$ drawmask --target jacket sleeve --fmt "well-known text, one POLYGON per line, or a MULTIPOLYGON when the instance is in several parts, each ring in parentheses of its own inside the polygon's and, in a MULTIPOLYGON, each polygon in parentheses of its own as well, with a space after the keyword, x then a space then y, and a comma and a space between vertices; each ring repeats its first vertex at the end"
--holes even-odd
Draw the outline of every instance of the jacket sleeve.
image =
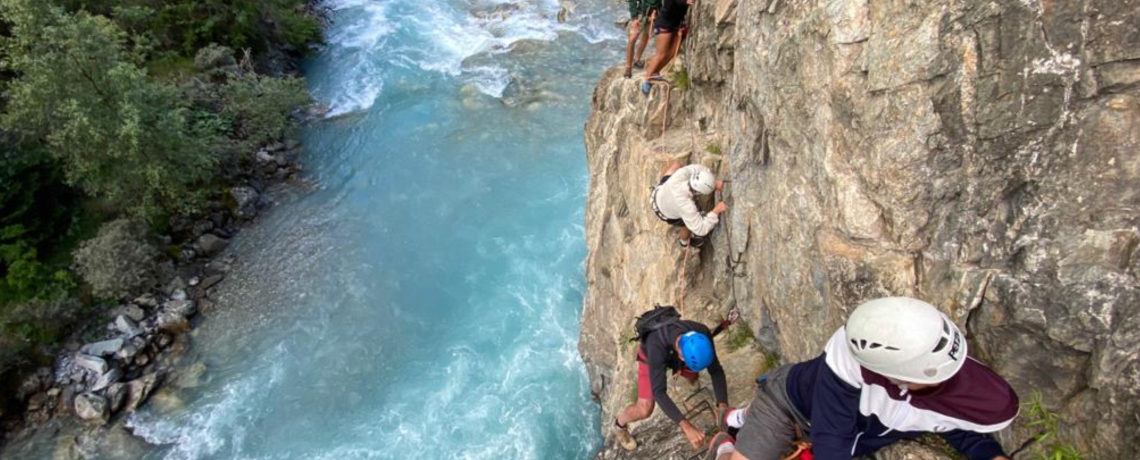
POLYGON ((955 430, 939 434, 957 450, 964 455, 970 460, 990 460, 1000 456, 1005 456, 1005 453, 1000 444, 989 435, 963 430, 955 430))
POLYGON ((726 376, 718 357, 714 357, 714 359, 707 369, 711 378, 715 397, 718 404, 723 403, 728 404, 728 394, 726 376))
POLYGON ((667 377, 667 370, 665 364, 664 350, 659 346, 646 346, 646 360, 650 370, 650 380, 655 402, 668 417, 676 423, 680 423, 683 419, 683 414, 668 394, 667 377))
POLYGON ((858 434, 857 429, 857 419, 860 394, 859 390, 843 381, 829 368, 825 366, 819 373, 812 398, 811 415, 811 436, 813 444, 813 452, 817 460, 851 460, 858 434))
POLYGON ((676 180, 683 182, 682 186, 674 186, 669 188, 670 198, 676 205, 680 215, 686 226, 696 236, 707 236, 719 221, 718 215, 712 212, 702 215, 688 189, 688 182, 696 166, 688 165, 675 172, 676 180))

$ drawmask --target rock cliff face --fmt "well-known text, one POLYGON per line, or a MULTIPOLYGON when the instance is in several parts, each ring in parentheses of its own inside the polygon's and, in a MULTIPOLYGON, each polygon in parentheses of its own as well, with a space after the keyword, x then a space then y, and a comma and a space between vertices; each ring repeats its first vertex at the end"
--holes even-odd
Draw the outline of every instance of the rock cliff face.
MULTIPOLYGON (((700 0, 690 13, 692 33, 685 43, 674 89, 659 84, 648 99, 616 68, 607 72, 597 87, 585 135, 592 179, 587 210, 588 280, 580 348, 603 408, 607 431, 613 413, 631 401, 636 375, 631 345, 625 344, 634 317, 654 304, 682 304, 685 315, 712 323, 737 304, 754 339, 739 354, 773 356, 788 363, 813 357, 854 306, 864 300, 889 295, 917 296, 938 306, 968 332, 972 355, 1002 373, 1027 401, 1039 390, 1045 406, 1060 413, 1062 439, 1098 459, 1133 459, 1140 455, 1140 253, 1140 0, 700 0), (727 188, 728 215, 707 246, 686 256, 648 206, 650 188, 669 159, 704 163, 732 182, 727 188)), ((1037 430, 1020 425, 1001 436, 1008 448, 1037 430)), ((746 377, 733 387, 734 404, 751 399, 746 377)), ((738 360, 757 363, 743 374, 758 374, 771 359, 738 360)), ((602 457, 621 456, 609 448, 602 457)))

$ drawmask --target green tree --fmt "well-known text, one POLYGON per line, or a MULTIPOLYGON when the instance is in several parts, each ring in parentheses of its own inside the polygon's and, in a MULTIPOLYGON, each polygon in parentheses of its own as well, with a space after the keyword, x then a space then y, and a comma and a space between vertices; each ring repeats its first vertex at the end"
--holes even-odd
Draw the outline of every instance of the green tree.
POLYGON ((250 49, 256 52, 265 51, 273 43, 293 45, 297 50, 304 50, 307 45, 321 40, 321 26, 307 11, 308 1, 302 0, 55 0, 72 11, 84 10, 114 18, 123 27, 135 36, 145 36, 146 40, 155 42, 159 51, 170 52, 189 58, 201 48, 213 43, 237 49, 250 49))
POLYGON ((231 162, 250 159, 259 146, 285 138, 297 125, 296 119, 291 116, 297 109, 311 103, 312 99, 303 80, 292 76, 276 77, 260 75, 250 69, 248 65, 240 65, 229 47, 210 45, 200 50, 195 59, 195 66, 199 74, 184 85, 187 100, 191 101, 204 126, 212 125, 227 138, 220 148, 231 162))
POLYGON ((11 26, 11 37, 4 45, 3 68, 17 75, 8 87, 8 111, 0 120, 5 128, 20 135, 23 141, 42 144, 62 163, 67 181, 138 216, 150 218, 166 213, 191 211, 197 202, 196 186, 211 177, 216 158, 208 147, 215 133, 193 123, 178 88, 152 80, 140 65, 140 53, 128 48, 126 34, 110 19, 81 12, 69 14, 58 8, 35 0, 0 0, 0 11, 11 26))

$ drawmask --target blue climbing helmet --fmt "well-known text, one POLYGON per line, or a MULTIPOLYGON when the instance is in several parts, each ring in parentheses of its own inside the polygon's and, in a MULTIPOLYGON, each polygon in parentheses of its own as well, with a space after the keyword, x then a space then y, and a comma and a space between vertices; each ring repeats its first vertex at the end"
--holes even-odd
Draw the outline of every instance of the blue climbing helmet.
POLYGON ((679 340, 679 346, 684 363, 690 370, 699 372, 708 367, 712 362, 714 358, 714 351, 712 343, 709 337, 702 333, 695 331, 691 331, 682 335, 679 340))

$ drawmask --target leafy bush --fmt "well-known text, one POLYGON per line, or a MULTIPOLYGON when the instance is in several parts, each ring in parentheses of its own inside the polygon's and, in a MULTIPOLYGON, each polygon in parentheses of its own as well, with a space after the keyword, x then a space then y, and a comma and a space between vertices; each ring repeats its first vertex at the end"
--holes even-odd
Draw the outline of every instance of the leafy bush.
POLYGON ((270 77, 257 74, 244 65, 237 65, 231 49, 219 46, 210 46, 201 50, 195 58, 195 64, 207 79, 193 79, 184 86, 187 100, 191 100, 201 125, 210 126, 226 138, 222 147, 225 156, 234 159, 247 159, 262 145, 281 139, 298 125, 291 115, 295 110, 311 102, 311 97, 303 80, 293 77, 270 77))
POLYGON ((10 83, 8 111, 2 118, 5 129, 22 134, 25 140, 43 140, 54 156, 63 163, 66 180, 139 216, 150 218, 163 212, 183 212, 195 209, 195 185, 211 176, 215 160, 207 146, 211 133, 191 123, 180 93, 175 87, 153 81, 138 65, 139 56, 126 48, 126 34, 110 20, 83 12, 70 16, 59 9, 33 0, 1 0, 0 10, 12 25, 12 37, 5 45, 4 68, 19 75, 10 83))
POLYGON ((67 270, 53 270, 38 260, 37 251, 22 241, 12 244, 0 245, 0 262, 5 268, 4 276, 0 281, 0 301, 7 303, 51 299, 66 296, 75 283, 67 270))
POLYGON ((294 109, 309 103, 311 99, 304 82, 298 78, 290 77, 279 78, 262 76, 254 74, 246 74, 241 77, 230 80, 221 90, 222 115, 233 123, 233 137, 237 142, 237 147, 242 153, 252 154, 260 145, 283 138, 296 124, 289 118, 294 109))
POLYGON ((92 287, 92 292, 97 296, 105 298, 120 299, 132 296, 152 286, 156 281, 155 276, 159 251, 148 240, 145 226, 129 219, 118 219, 102 225, 96 237, 83 243, 74 255, 80 276, 92 287))
POLYGON ((729 333, 726 344, 728 351, 732 352, 753 344, 755 340, 753 334, 749 325, 741 321, 729 329, 729 333))
POLYGON ((62 183, 62 173, 57 164, 44 155, 24 152, 7 143, 0 145, 0 245, 21 241, 34 247, 39 247, 44 243, 50 243, 58 228, 66 227, 71 219, 70 208, 74 201, 74 192, 62 183))
POLYGON ((1033 459, 1038 460, 1082 460, 1086 458, 1077 448, 1064 442, 1059 438, 1060 424, 1061 420, 1058 414, 1045 407, 1040 391, 1035 391, 1032 397, 1023 408, 1029 420, 1028 425, 1042 430, 1036 437, 1037 451, 1033 459))

